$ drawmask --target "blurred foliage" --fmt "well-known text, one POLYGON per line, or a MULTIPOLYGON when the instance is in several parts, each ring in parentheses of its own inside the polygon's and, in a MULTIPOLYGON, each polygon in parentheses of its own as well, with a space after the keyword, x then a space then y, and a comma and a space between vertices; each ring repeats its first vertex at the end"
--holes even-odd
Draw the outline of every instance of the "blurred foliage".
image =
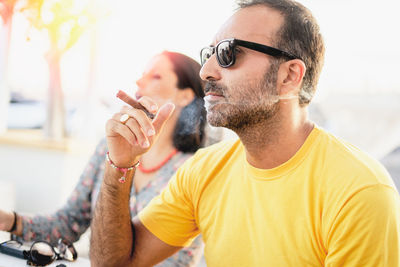
POLYGON ((95 4, 95 1, 91 0, 25 0, 23 7, 19 10, 24 13, 31 25, 33 27, 39 30, 46 30, 51 43, 52 49, 56 49, 59 54, 62 54, 73 46, 78 41, 82 34, 98 21, 99 18, 105 16, 105 12, 100 10, 95 4))
POLYGON ((7 23, 9 19, 11 19, 14 9, 15 5, 18 0, 0 0, 0 15, 4 24, 6 24, 7 23))

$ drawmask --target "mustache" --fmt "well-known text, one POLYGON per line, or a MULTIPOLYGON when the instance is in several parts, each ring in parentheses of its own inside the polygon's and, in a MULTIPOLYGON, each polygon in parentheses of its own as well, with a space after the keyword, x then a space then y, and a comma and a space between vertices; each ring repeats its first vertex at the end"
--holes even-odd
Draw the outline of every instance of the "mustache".
POLYGON ((225 89, 225 87, 221 85, 219 85, 214 81, 207 81, 205 84, 204 89, 205 93, 212 92, 217 94, 224 95, 225 89))

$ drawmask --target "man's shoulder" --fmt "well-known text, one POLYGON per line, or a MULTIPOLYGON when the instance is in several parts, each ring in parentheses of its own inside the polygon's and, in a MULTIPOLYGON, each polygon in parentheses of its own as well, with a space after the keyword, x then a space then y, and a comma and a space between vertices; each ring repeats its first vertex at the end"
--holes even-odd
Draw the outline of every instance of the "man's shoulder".
POLYGON ((369 184, 383 184, 391 186, 394 186, 392 179, 382 164, 370 155, 354 145, 324 130, 320 129, 321 133, 321 142, 318 150, 319 157, 323 163, 325 173, 332 174, 334 179, 338 179, 338 176, 342 175, 343 179, 347 180, 351 178, 359 180, 359 182, 369 184))

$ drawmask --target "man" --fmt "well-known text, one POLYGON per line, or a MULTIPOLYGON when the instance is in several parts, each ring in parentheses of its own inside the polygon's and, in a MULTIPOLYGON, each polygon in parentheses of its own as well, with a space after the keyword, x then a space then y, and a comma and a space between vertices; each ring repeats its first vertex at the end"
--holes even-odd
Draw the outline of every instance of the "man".
MULTIPOLYGON (((172 105, 165 105, 158 110, 156 118, 151 122, 139 109, 125 108, 107 123, 107 137, 110 159, 92 225, 91 258, 93 266, 152 266, 188 244, 201 232, 205 243, 205 256, 208 266, 400 266, 400 200, 391 178, 381 165, 353 146, 329 134, 311 122, 307 116, 307 106, 314 94, 323 61, 324 47, 317 23, 308 10, 298 3, 288 0, 254 0, 241 3, 238 11, 221 27, 211 46, 201 51, 203 67, 199 75, 206 81, 206 97, 207 119, 212 125, 230 128, 238 134, 239 140, 223 142, 200 151, 179 170, 168 187, 130 224, 128 203, 133 167, 155 138, 173 109, 172 105), (117 179, 127 171, 127 184, 120 184, 117 179), (127 121, 119 119, 130 116, 127 121)), ((157 111, 151 99, 138 100, 147 110, 157 111)), ((134 100, 126 99, 131 105, 134 100)))

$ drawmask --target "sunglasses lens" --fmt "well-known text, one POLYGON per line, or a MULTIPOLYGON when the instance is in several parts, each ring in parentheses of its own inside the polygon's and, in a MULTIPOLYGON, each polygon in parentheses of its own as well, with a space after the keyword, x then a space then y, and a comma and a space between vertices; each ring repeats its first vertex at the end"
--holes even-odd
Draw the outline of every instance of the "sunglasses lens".
POLYGON ((201 65, 203 66, 210 57, 212 56, 213 52, 213 47, 206 47, 201 50, 201 65))
POLYGON ((37 242, 32 245, 30 252, 31 259, 30 260, 34 263, 38 265, 46 265, 52 263, 56 258, 56 256, 54 250, 48 243, 42 242, 37 242))
POLYGON ((76 260, 76 256, 74 255, 77 255, 76 250, 75 252, 74 248, 68 248, 65 252, 64 257, 63 255, 63 259, 67 260, 68 261, 74 261, 76 260))
POLYGON ((234 55, 232 47, 229 41, 225 41, 220 43, 219 44, 217 47, 217 55, 219 62, 223 68, 231 65, 234 60, 234 55))
POLYGON ((70 243, 64 240, 60 239, 58 244, 57 249, 59 254, 59 258, 69 261, 75 261, 77 258, 77 253, 73 245, 70 243))

